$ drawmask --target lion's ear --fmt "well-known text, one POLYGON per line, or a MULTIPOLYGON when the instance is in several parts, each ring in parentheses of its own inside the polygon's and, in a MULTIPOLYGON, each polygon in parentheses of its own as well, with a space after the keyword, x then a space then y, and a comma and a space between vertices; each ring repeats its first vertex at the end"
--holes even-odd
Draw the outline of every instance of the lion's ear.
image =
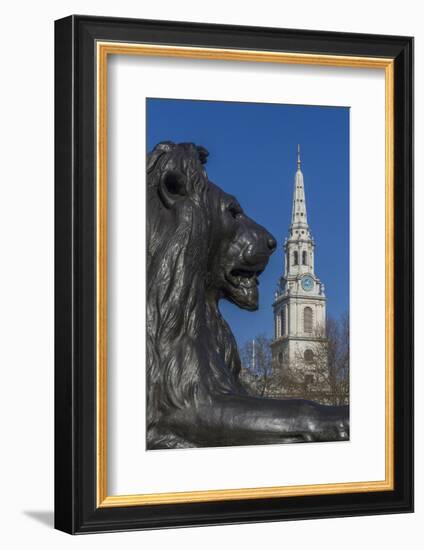
POLYGON ((158 187, 158 193, 163 203, 166 208, 172 208, 178 200, 187 195, 187 181, 185 176, 178 170, 167 170, 160 179, 158 187))

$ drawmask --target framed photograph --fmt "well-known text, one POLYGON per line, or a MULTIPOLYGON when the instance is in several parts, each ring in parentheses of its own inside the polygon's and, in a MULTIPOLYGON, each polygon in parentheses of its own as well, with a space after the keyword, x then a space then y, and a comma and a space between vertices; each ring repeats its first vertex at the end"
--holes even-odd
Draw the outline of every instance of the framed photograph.
POLYGON ((111 531, 405 512, 413 511, 413 204, 413 38, 79 16, 70 16, 55 23, 55 526, 71 534, 111 531))

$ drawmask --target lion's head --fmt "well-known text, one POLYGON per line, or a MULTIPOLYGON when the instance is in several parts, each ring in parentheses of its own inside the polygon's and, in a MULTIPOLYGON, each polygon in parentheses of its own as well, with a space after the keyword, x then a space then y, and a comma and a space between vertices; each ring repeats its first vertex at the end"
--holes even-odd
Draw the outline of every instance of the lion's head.
POLYGON ((209 181, 209 209, 212 221, 211 232, 211 245, 208 272, 208 286, 215 295, 217 299, 226 298, 243 309, 254 310, 258 309, 258 291, 259 277, 267 265, 270 255, 275 249, 277 241, 263 228, 246 215, 236 198, 226 193, 209 181))
POLYGON ((147 249, 147 265, 148 403, 150 421, 155 422, 160 412, 176 406, 184 406, 200 392, 235 390, 240 363, 234 339, 219 313, 217 305, 220 299, 225 298, 247 310, 255 310, 258 306, 258 279, 276 246, 276 241, 266 230, 246 215, 236 198, 226 193, 209 180, 204 167, 208 154, 205 148, 188 143, 161 142, 148 154, 147 167, 147 249))
MULTIPOLYGON (((205 275, 205 288, 209 297, 213 295, 216 299, 225 298, 244 309, 255 310, 258 306, 258 278, 266 266, 270 255, 275 250, 276 241, 266 230, 246 215, 236 198, 226 193, 209 180, 204 167, 208 154, 205 148, 189 143, 175 144, 171 142, 164 142, 157 145, 149 156, 148 167, 149 209, 154 205, 153 211, 148 213, 150 225, 154 226, 158 232, 167 233, 169 229, 178 236, 181 226, 199 241, 194 245, 198 249, 203 245, 204 251, 198 250, 199 257, 203 256, 204 265, 195 265, 195 272, 202 271, 205 275), (166 219, 169 227, 163 227, 166 219), (158 214, 156 221, 151 218, 158 214)), ((153 247, 160 245, 159 235, 151 235, 153 247)))

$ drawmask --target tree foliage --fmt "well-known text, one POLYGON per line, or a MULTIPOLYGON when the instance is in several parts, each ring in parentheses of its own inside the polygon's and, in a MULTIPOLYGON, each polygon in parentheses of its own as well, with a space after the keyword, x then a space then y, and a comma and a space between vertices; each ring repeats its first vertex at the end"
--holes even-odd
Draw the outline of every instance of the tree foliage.
POLYGON ((273 376, 272 366, 271 340, 263 334, 259 334, 254 340, 246 342, 240 351, 241 363, 242 361, 241 381, 249 392, 255 395, 263 396, 269 391, 273 376))
POLYGON ((240 354, 242 362, 241 380, 251 394, 272 397, 296 397, 308 399, 326 404, 337 405, 349 404, 349 319, 347 315, 338 319, 328 318, 326 325, 326 337, 322 339, 323 331, 318 331, 315 336, 321 338, 311 346, 313 355, 310 361, 305 362, 305 357, 300 351, 296 354, 292 363, 272 364, 271 340, 263 335, 259 335, 254 341, 248 342, 242 347, 240 354))

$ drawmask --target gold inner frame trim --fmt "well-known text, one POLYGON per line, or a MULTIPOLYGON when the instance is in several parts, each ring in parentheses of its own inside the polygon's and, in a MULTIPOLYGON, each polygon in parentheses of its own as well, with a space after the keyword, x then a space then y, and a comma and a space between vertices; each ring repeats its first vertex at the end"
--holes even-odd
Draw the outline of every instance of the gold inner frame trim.
POLYGON ((394 136, 394 59, 380 58, 326 55, 245 50, 171 46, 146 44, 98 41, 96 45, 97 63, 97 182, 97 339, 96 343, 97 377, 97 447, 96 451, 97 465, 97 507, 111 507, 216 501, 264 498, 385 491, 394 490, 394 136), (385 277, 385 480, 325 484, 227 489, 109 496, 107 492, 107 103, 107 63, 109 55, 130 55, 274 63, 357 68, 384 69, 385 73, 385 277))

